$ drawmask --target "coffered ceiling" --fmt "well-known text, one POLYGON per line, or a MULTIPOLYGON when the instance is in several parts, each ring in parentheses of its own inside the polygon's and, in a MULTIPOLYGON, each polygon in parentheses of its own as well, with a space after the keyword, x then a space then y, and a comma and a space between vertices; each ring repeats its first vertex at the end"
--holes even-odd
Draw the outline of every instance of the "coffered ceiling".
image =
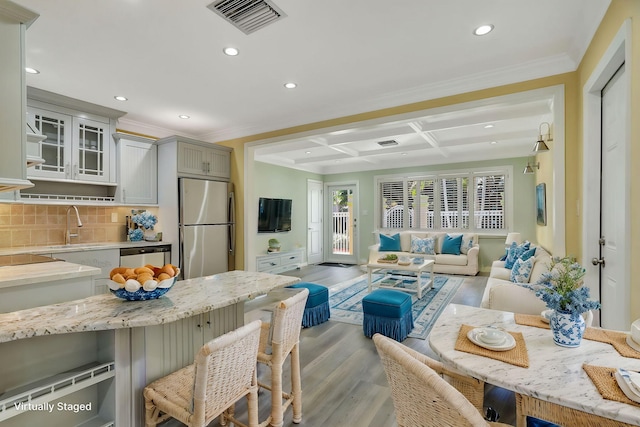
MULTIPOLYGON (((575 70, 611 0, 406 0, 395 2, 376 0, 272 0, 284 16, 248 35, 211 10, 211 0, 13 0, 41 15, 27 31, 27 65, 41 71, 26 78, 29 86, 128 112, 118 123, 122 128, 160 137, 176 134, 213 142, 311 123, 575 70), (479 24, 493 24, 494 30, 481 38, 471 33, 479 24), (238 56, 226 56, 221 50, 229 46, 239 49, 238 56), (296 82, 296 89, 285 89, 286 82, 296 82), (117 95, 129 98, 124 103, 113 99, 117 95)), ((551 120, 549 100, 535 99, 475 108, 462 105, 460 111, 425 112, 424 116, 403 118, 369 127, 345 128, 263 148, 255 151, 261 160, 297 168, 330 173, 350 165, 354 170, 377 168, 389 161, 450 163, 452 159, 479 159, 494 153, 504 156, 522 155, 537 138, 539 123, 551 120), (376 142, 395 139, 399 145, 383 148, 376 142)))

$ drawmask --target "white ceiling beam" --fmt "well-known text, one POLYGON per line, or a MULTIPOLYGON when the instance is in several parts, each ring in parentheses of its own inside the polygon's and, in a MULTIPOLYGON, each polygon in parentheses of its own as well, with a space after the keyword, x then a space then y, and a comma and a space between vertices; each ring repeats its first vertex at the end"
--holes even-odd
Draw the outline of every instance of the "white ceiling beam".
POLYGON ((414 130, 416 134, 423 138, 426 141, 434 148, 444 157, 448 157, 448 153, 440 147, 438 142, 435 137, 431 134, 427 132, 423 132, 419 124, 411 122, 411 123, 407 124, 414 130))

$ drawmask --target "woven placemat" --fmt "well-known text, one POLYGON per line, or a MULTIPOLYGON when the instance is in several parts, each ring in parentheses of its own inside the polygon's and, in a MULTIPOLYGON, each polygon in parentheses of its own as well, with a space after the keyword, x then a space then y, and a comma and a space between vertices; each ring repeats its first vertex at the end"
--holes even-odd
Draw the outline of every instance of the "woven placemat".
POLYGON ((640 359, 640 353, 628 345, 626 340, 628 335, 626 332, 595 328, 585 328, 583 338, 587 339, 611 344, 618 352, 621 355, 625 357, 640 359))
POLYGON ((517 366, 528 368, 529 364, 528 354, 525 342, 522 333, 506 331, 516 339, 516 345, 513 349, 504 351, 494 351, 479 346, 473 343, 467 336, 468 332, 476 327, 464 324, 462 324, 459 333, 454 349, 457 350, 486 357, 501 361, 517 366))
POLYGON ((624 403, 640 406, 639 404, 629 399, 620 388, 615 377, 616 368, 614 368, 583 364, 583 368, 590 378, 603 398, 624 403))
POLYGON ((514 319, 517 324, 542 328, 551 329, 548 323, 543 321, 540 315, 536 315, 515 313, 514 315, 514 319))

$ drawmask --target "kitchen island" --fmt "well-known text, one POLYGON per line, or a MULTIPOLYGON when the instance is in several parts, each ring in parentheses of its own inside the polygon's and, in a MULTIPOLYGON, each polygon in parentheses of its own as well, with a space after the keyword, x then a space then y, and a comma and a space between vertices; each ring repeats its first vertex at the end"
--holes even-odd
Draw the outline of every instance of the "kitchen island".
POLYGON ((112 295, 97 295, 82 299, 7 313, 0 315, 0 353, 3 359, 0 369, 0 419, 4 426, 46 423, 50 426, 65 425, 143 425, 142 389, 147 383, 193 362, 195 353, 205 342, 244 324, 244 302, 275 289, 295 283, 299 278, 252 272, 234 271, 216 275, 176 282, 168 293, 157 300, 143 301, 123 301, 112 295), (27 407, 18 403, 27 401, 36 406, 27 407), (83 409, 75 411, 64 408, 79 408, 84 405, 83 409), (51 414, 45 411, 52 406, 51 414))

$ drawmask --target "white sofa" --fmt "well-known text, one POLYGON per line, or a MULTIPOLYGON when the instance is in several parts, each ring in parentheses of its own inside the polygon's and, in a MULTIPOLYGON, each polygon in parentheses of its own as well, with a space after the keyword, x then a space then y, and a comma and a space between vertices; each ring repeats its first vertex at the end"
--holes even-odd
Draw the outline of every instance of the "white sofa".
MULTIPOLYGON (((423 257, 427 259, 434 259, 434 272, 445 274, 476 275, 479 270, 479 250, 478 237, 476 233, 466 233, 426 232, 405 230, 400 232, 401 251, 379 252, 379 232, 374 232, 377 244, 370 246, 369 263, 374 263, 380 258, 390 253, 396 254, 399 258, 404 256, 409 258, 418 257, 423 257), (463 241, 472 241, 472 245, 459 255, 441 254, 442 242, 446 234, 453 236, 463 234, 463 241), (421 238, 431 237, 435 239, 435 255, 427 255, 420 253, 414 253, 410 252, 411 246, 411 235, 421 238)), ((386 233, 384 234, 391 235, 396 233, 386 233)))
MULTIPOLYGON (((525 314, 539 314, 548 307, 541 299, 537 297, 533 291, 518 284, 510 281, 511 269, 505 268, 505 261, 493 261, 490 273, 481 303, 481 307, 486 308, 525 314)), ((530 279, 528 283, 532 284, 536 283, 544 272, 548 271, 551 260, 551 256, 546 250, 537 245, 534 257, 535 261, 531 274, 530 279)))

